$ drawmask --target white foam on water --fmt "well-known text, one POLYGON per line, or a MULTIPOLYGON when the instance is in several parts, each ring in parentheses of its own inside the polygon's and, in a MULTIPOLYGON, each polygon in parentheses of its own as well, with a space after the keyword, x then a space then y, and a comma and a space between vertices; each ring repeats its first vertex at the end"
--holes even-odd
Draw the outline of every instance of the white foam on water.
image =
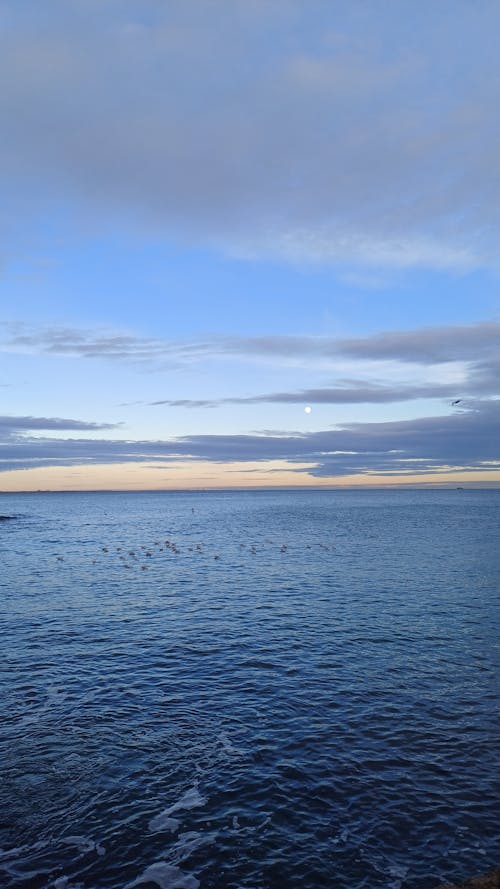
POLYGON ((85 853, 95 851, 97 855, 102 856, 106 853, 105 847, 90 838, 83 836, 70 836, 62 839, 61 841, 66 844, 75 846, 81 853, 85 853))
POLYGON ((70 878, 64 875, 64 876, 57 878, 52 885, 53 885, 54 889, 84 889, 84 884, 80 882, 76 883, 71 883, 70 878))
POLYGON ((245 756, 246 751, 240 748, 236 747, 228 737, 226 733, 222 733, 218 736, 218 740, 222 747, 222 751, 230 756, 245 756))
POLYGON ((151 819, 149 823, 149 829, 154 831, 167 829, 174 833, 180 823, 175 819, 169 818, 173 813, 182 810, 188 810, 205 805, 208 800, 200 794, 196 784, 182 795, 178 801, 151 819))
POLYGON ((183 795, 170 809, 170 813, 180 810, 186 810, 205 805, 207 801, 207 798, 201 795, 198 790, 197 783, 193 787, 188 789, 183 795))
POLYGON ((173 859, 179 862, 187 859, 194 851, 203 846, 213 844, 218 836, 218 832, 199 833, 194 831, 189 831, 179 835, 178 840, 169 853, 173 859))
POLYGON ((181 822, 177 819, 171 817, 164 812, 151 819, 149 823, 149 829, 153 831, 169 831, 174 834, 178 829, 181 822))
POLYGON ((198 889, 200 883, 198 879, 192 875, 184 873, 181 869, 173 865, 163 861, 158 861, 147 867, 141 875, 131 883, 127 884, 125 889, 133 889, 133 887, 149 882, 153 882, 162 889, 198 889))

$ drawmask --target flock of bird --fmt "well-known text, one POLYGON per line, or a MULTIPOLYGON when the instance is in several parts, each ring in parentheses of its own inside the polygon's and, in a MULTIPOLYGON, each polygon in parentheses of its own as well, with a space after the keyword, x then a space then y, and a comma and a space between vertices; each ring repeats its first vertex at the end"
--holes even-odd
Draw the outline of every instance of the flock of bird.
MULTIPOLYGON (((121 546, 104 545, 100 547, 100 556, 114 555, 118 557, 118 561, 124 569, 136 568, 143 571, 148 571, 152 560, 161 553, 179 555, 183 553, 195 556, 207 556, 215 561, 221 560, 221 551, 206 553, 203 543, 190 544, 181 547, 169 539, 162 541, 156 541, 151 545, 147 546, 143 544, 131 549, 121 546)), ((289 552, 289 545, 285 543, 277 544, 272 540, 267 539, 264 544, 254 544, 240 543, 238 548, 241 554, 247 553, 255 557, 259 552, 270 549, 283 555, 289 552)), ((335 550, 335 545, 322 543, 304 544, 307 549, 319 548, 323 550, 335 550)), ((58 554, 55 559, 60 562, 65 561, 64 556, 58 554)), ((98 564, 98 559, 93 557, 92 564, 98 564)))

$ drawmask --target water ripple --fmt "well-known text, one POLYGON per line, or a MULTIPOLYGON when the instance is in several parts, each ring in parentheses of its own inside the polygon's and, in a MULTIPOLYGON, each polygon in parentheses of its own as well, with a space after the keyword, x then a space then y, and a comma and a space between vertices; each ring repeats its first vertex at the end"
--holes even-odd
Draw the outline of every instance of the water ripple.
POLYGON ((8 889, 112 889, 149 885, 182 889, 314 889, 334 885, 340 889, 425 889, 487 869, 498 862, 497 796, 498 694, 495 622, 500 577, 498 492, 427 492, 88 495, 6 496, 1 513, 18 517, 0 526, 3 608, 0 618, 4 656, 0 665, 3 699, 0 804, 0 883, 8 889))

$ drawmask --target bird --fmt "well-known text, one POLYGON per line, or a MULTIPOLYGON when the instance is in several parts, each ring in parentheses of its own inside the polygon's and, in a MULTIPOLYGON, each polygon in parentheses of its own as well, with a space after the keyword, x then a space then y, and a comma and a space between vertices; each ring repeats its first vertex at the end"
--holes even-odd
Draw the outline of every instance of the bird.
POLYGON ((457 405, 457 404, 461 403, 461 399, 457 399, 451 402, 452 407, 453 406, 457 405))

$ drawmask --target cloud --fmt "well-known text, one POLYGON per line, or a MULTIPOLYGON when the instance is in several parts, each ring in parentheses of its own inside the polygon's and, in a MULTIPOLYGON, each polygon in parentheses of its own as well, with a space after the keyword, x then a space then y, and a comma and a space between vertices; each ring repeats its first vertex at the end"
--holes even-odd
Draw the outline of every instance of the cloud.
POLYGON ((38 417, 28 416, 12 416, 0 415, 0 443, 3 438, 18 434, 22 435, 36 431, 89 431, 94 432, 106 429, 117 428, 118 424, 101 423, 89 422, 71 419, 38 417))
POLYGON ((382 332, 360 338, 340 338, 313 336, 243 336, 208 337, 194 341, 178 342, 120 332, 63 327, 36 328, 22 323, 5 323, 2 348, 7 351, 35 353, 64 357, 124 362, 143 368, 161 370, 204 362, 225 360, 282 364, 306 364, 310 370, 315 365, 334 374, 339 362, 347 359, 358 364, 365 362, 400 365, 400 383, 338 378, 331 385, 297 390, 259 393, 246 396, 198 399, 180 398, 157 399, 146 403, 153 406, 196 408, 259 403, 376 404, 435 398, 477 397, 500 394, 500 323, 492 320, 475 324, 427 327, 415 330, 382 332), (458 363, 461 367, 459 381, 448 380, 439 367, 458 363), (412 365, 410 382, 404 381, 405 365, 412 365))
POLYGON ((0 348, 13 352, 124 362, 137 365, 159 366, 185 363, 209 357, 214 357, 218 352, 223 353, 226 348, 214 338, 206 342, 200 341, 182 343, 103 329, 87 329, 62 326, 39 327, 20 322, 0 322, 0 326, 4 331, 4 337, 0 344, 0 348))
POLYGON ((283 460, 302 465, 295 470, 302 473, 304 463, 310 465, 308 472, 315 477, 337 477, 356 473, 368 475, 384 473, 403 474, 411 470, 411 474, 471 469, 480 470, 497 469, 500 465, 500 400, 470 402, 464 409, 448 416, 379 423, 348 423, 338 429, 309 433, 272 433, 245 435, 192 435, 166 441, 132 441, 80 439, 21 438, 0 443, 0 467, 4 470, 54 465, 86 465, 137 462, 152 463, 193 460, 201 460, 221 464, 283 460))
POLYGON ((38 327, 21 322, 3 322, 4 336, 1 345, 5 350, 95 359, 102 359, 135 363, 189 362, 227 357, 299 360, 351 358, 366 360, 410 362, 420 364, 432 364, 496 358, 500 349, 500 322, 492 320, 473 324, 426 327, 415 330, 382 332, 358 338, 340 338, 320 336, 295 336, 279 335, 257 336, 213 336, 186 342, 172 341, 103 329, 87 329, 62 326, 38 327))
POLYGON ((410 331, 385 332, 362 338, 353 338, 340 341, 338 347, 341 352, 352 357, 373 359, 406 361, 426 364, 459 361, 477 360, 479 355, 497 355, 500 348, 500 324, 494 320, 470 325, 456 325, 431 327, 410 331))
POLYGON ((456 394, 457 388, 456 384, 431 384, 419 386, 391 386, 365 382, 335 387, 311 388, 288 392, 278 392, 249 396, 222 398, 217 401, 197 399, 158 400, 148 403, 152 406, 186 407, 191 408, 208 407, 210 408, 226 404, 239 405, 263 403, 298 404, 308 403, 315 404, 346 404, 387 403, 426 398, 449 397, 456 394))
MULTIPOLYGON (((500 323, 495 320, 475 324, 427 327, 416 330, 383 332, 359 338, 293 337, 267 337, 240 339, 235 350, 240 355, 247 354, 302 358, 325 358, 333 362, 344 357, 352 360, 376 362, 397 362, 403 367, 409 364, 434 369, 432 382, 404 384, 378 384, 362 380, 340 381, 341 385, 290 392, 270 393, 245 398, 225 399, 226 403, 264 402, 299 403, 306 401, 318 403, 379 403, 429 398, 454 397, 458 394, 479 396, 500 394, 500 323), (464 365, 460 383, 440 381, 439 366, 454 363, 464 365)), ((236 344, 228 344, 231 350, 236 344)))
POLYGON ((96 226, 102 217, 145 226, 192 243, 208 244, 241 256, 278 257, 287 260, 465 268, 498 260, 497 215, 500 193, 496 151, 499 135, 496 88, 500 67, 495 38, 500 28, 500 9, 495 3, 471 4, 463 0, 405 6, 395 2, 317 2, 245 0, 172 0, 167 4, 145 1, 56 0, 43 10, 37 0, 5 0, 1 9, 0 114, 4 125, 0 161, 11 202, 40 209, 55 198, 89 215, 96 226))

